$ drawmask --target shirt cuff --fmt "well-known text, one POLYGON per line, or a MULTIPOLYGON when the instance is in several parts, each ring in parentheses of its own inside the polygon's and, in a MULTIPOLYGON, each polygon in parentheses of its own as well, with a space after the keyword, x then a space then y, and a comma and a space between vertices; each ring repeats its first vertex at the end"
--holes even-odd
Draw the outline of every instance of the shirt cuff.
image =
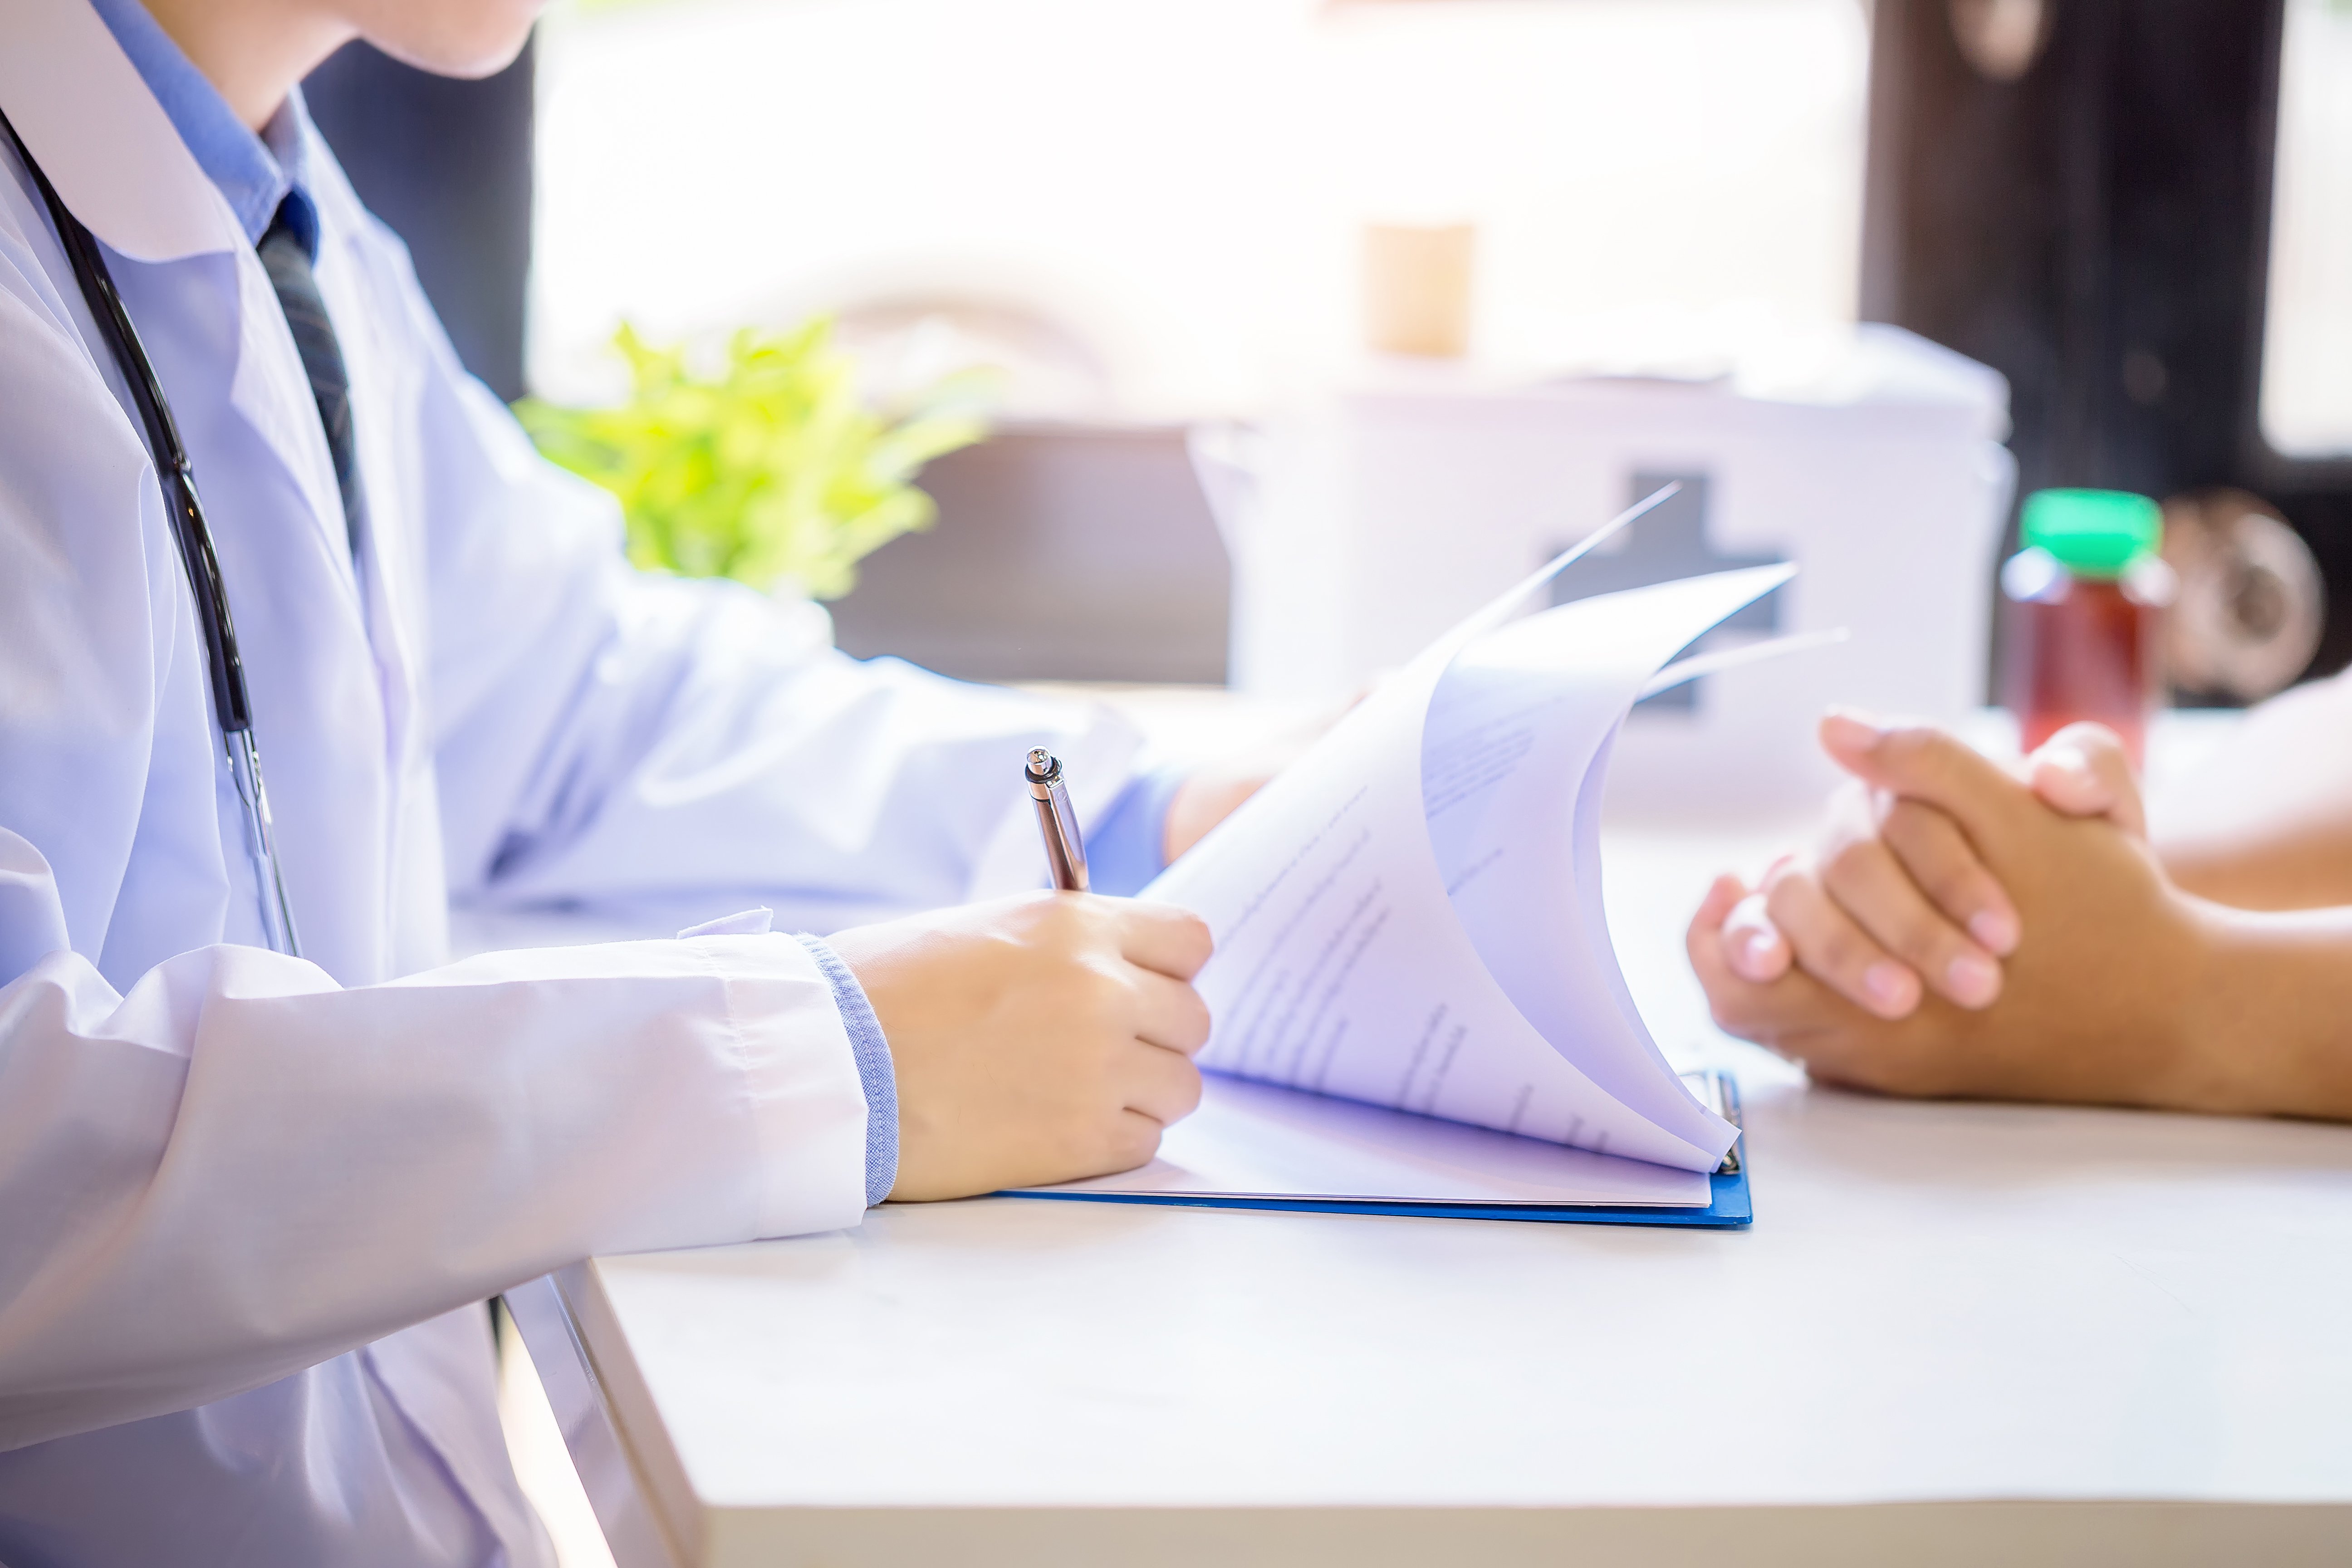
POLYGON ((895 1185, 898 1153, 898 1118, 893 1062, 879 1023, 862 987, 847 965, 825 942, 803 932, 796 938, 810 953, 830 986, 849 1040, 867 1105, 866 1163, 866 1197, 868 1207, 884 1202, 895 1185))
POLYGON ((1164 870, 1165 823, 1175 795, 1189 775, 1184 769, 1164 766, 1138 775, 1124 788, 1085 836, 1090 886, 1093 891, 1114 896, 1134 896, 1164 870))

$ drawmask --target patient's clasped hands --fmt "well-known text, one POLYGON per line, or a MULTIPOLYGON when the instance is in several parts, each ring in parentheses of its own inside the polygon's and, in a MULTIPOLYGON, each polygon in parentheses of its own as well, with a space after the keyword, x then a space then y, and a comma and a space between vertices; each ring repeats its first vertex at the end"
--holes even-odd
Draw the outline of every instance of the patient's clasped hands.
POLYGON ((1943 731, 1833 713, 1822 726, 1824 747, 1857 781, 1814 851, 1780 859, 1752 889, 1736 876, 1718 879, 1688 930, 1688 952, 1720 1026, 1801 1062, 1819 1079, 1898 1094, 2074 1101, 2228 1112, 2344 1115, 2352 1110, 2352 1082, 2336 1029, 2314 1014, 2333 1005, 2300 980, 2332 973, 2340 934, 2326 918, 2252 914, 2197 899, 2173 885, 2147 844, 2138 790, 2115 736, 2091 724, 2063 731, 2012 774, 1943 731))

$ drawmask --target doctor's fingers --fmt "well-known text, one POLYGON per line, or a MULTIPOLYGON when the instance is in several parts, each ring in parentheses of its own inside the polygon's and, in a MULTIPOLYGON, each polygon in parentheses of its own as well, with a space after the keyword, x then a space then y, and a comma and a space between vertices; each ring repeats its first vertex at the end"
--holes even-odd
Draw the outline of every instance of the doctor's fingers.
POLYGON ((1181 1120, 1198 1107, 1202 1093, 1202 1075, 1189 1057, 1138 1040, 1119 1057, 1115 1072, 1122 1108, 1148 1116, 1163 1126, 1181 1120))
POLYGON ((1121 1110, 1108 1138, 1107 1156, 1100 1169, 1092 1174, 1111 1174, 1134 1170, 1150 1163, 1156 1157, 1166 1124, 1159 1119, 1140 1110, 1130 1109, 1121 1110))
POLYGON ((1116 900, 1119 952, 1131 963, 1178 981, 1190 981, 1208 961, 1214 944, 1207 923, 1197 915, 1172 905, 1134 900, 1116 900))
POLYGON ((1134 1005, 1134 1036, 1153 1047, 1189 1058, 1205 1046, 1211 1030, 1211 1015, 1206 1003, 1189 984, 1138 966, 1129 966, 1128 981, 1134 1005))

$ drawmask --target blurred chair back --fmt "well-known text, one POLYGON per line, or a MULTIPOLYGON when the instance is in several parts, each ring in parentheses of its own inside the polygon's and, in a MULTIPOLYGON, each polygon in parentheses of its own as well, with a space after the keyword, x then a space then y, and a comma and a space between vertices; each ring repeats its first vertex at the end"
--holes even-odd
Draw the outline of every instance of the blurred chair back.
POLYGON ((952 677, 992 680, 1046 679, 1216 684, 1225 681, 1231 575, 1227 556, 1192 462, 1184 427, 1040 424, 1007 425, 983 444, 940 458, 920 480, 940 506, 934 528, 894 541, 864 562, 857 589, 832 605, 840 647, 860 658, 891 653, 952 677))
POLYGON ((323 62, 303 83, 306 106, 364 205, 407 243, 420 281, 466 367, 508 401, 524 393, 525 299, 532 238, 533 50, 528 44, 515 62, 485 79, 458 80, 438 77, 391 58, 363 42, 353 42, 323 62))

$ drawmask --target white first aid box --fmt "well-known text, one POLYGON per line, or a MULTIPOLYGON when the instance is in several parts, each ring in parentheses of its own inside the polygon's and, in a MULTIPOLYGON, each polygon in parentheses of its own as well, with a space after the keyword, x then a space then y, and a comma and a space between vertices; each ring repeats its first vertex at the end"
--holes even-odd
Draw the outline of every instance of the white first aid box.
POLYGON ((1707 381, 1630 377, 1509 378, 1462 365, 1387 364, 1275 414, 1243 439, 1203 438, 1202 468, 1235 563, 1232 684, 1245 692, 1281 699, 1339 699, 1377 679, 1487 599, 1660 485, 1679 482, 1678 494, 1567 571, 1538 604, 1741 565, 1795 561, 1797 578, 1705 643, 1706 651, 1787 634, 1843 630, 1848 640, 1711 675, 1638 708, 1611 762, 1609 803, 1614 816, 1748 816, 1811 807, 1835 778, 1812 739, 1819 713, 1832 703, 1952 721, 1984 702, 1996 558, 2013 491, 2006 385, 1997 373, 1897 329, 1864 325, 1767 373, 1742 366, 1707 381))

